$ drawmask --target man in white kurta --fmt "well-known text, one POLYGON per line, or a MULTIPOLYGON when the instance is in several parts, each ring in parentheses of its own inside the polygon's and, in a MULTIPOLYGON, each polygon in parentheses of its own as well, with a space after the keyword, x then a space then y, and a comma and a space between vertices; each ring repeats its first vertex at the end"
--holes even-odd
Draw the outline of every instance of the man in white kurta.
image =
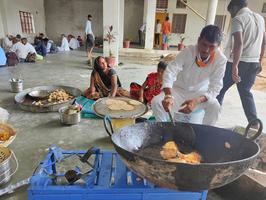
POLYGON ((69 44, 67 39, 65 35, 63 33, 61 36, 62 37, 61 46, 57 48, 59 49, 58 50, 62 52, 63 51, 70 51, 69 44))
POLYGON ((193 46, 189 46, 177 55, 176 59, 167 66, 163 79, 163 91, 152 100, 152 109, 155 116, 156 120, 164 122, 169 120, 167 111, 173 113, 182 112, 188 114, 197 109, 205 109, 205 115, 203 119, 203 124, 210 125, 214 125, 218 118, 220 110, 220 105, 216 99, 216 97, 219 93, 223 85, 223 79, 226 63, 226 58, 220 50, 219 48, 222 38, 222 34, 217 26, 209 25, 203 29, 198 40, 198 44, 193 46))
POLYGON ((20 43, 20 41, 14 44, 10 49, 10 51, 11 51, 15 52, 20 60, 20 61, 24 62, 30 52, 32 54, 37 54, 35 48, 29 43, 28 42, 26 38, 22 38, 21 41, 20 43))

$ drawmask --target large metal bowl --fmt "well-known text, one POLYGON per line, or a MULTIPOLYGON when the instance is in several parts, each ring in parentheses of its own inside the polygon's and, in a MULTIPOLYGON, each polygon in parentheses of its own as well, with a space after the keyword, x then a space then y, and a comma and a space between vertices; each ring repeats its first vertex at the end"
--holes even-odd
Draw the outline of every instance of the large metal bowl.
POLYGON ((17 103, 20 108, 27 111, 36 112, 56 112, 62 107, 68 105, 72 100, 60 103, 52 104, 41 106, 37 106, 31 103, 24 103, 24 101, 27 97, 27 93, 28 94, 33 91, 41 91, 39 90, 53 91, 57 89, 63 89, 70 94, 75 97, 79 96, 82 94, 81 90, 80 90, 77 88, 66 86, 40 86, 32 88, 31 88, 24 90, 16 95, 15 98, 15 103, 17 103))
POLYGON ((35 99, 44 99, 48 97, 50 93, 50 91, 46 90, 35 90, 30 92, 27 94, 31 97, 35 99))

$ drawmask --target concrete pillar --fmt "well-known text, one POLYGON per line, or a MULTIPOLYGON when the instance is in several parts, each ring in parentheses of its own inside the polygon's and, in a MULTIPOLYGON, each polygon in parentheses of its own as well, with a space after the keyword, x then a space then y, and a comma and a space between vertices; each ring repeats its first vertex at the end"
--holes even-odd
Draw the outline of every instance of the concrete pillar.
POLYGON ((120 14, 119 21, 120 19, 119 23, 120 23, 119 30, 120 34, 119 32, 119 47, 120 49, 123 48, 124 32, 124 14, 125 2, 124 0, 120 0, 120 14))
MULTIPOLYGON (((154 31, 155 23, 156 5, 156 0, 144 0, 144 4, 147 3, 146 14, 147 12, 146 19, 146 26, 145 43, 145 49, 153 49, 154 39, 154 31)), ((145 9, 145 6, 144 7, 145 9)))
POLYGON ((143 13, 143 22, 144 24, 147 20, 147 12, 148 0, 144 0, 144 4, 143 13))
POLYGON ((215 21, 216 11, 218 4, 218 0, 209 0, 208 8, 207 12, 206 21, 206 25, 214 24, 215 21))
POLYGON ((107 31, 108 27, 113 26, 113 31, 112 31, 115 36, 115 41, 113 42, 111 42, 110 47, 107 41, 104 41, 104 46, 103 50, 104 56, 110 57, 108 56, 110 56, 109 52, 111 51, 112 56, 116 57, 116 63, 118 63, 119 44, 120 40, 120 13, 120 0, 103 0, 103 34, 105 38, 107 31))
POLYGON ((0 27, 1 31, 0 29, 0 38, 5 36, 7 34, 12 34, 8 32, 7 20, 6 13, 7 13, 6 8, 7 10, 6 5, 6 0, 1 0, 3 1, 0 1, 0 27))

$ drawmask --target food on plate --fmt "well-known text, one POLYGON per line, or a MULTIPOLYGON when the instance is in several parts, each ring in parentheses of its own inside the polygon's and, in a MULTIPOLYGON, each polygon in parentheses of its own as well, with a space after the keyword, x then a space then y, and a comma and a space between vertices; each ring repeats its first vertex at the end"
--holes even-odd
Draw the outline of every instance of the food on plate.
POLYGON ((69 94, 63 89, 58 89, 54 91, 49 95, 48 100, 49 101, 50 99, 50 102, 56 101, 57 102, 63 102, 73 99, 73 96, 69 94))
POLYGON ((127 102, 131 105, 136 106, 143 104, 141 102, 134 100, 130 100, 127 102))
POLYGON ((105 103, 107 106, 113 105, 117 105, 122 106, 123 105, 127 105, 127 102, 126 102, 122 100, 108 99, 107 99, 105 103))
POLYGON ((125 106, 124 104, 121 108, 122 110, 129 111, 134 110, 134 106, 127 104, 125 106))
POLYGON ((10 131, 4 130, 0 130, 0 141, 5 141, 9 140, 9 139, 11 136, 9 132, 10 131))
POLYGON ((15 131, 12 129, 14 128, 12 128, 6 124, 1 124, 0 122, 0 141, 5 141, 9 140, 11 136, 15 135, 15 131))
POLYGON ((121 106, 117 104, 110 104, 112 105, 108 105, 108 107, 110 110, 117 111, 121 110, 121 106))
POLYGON ((184 154, 179 151, 178 147, 174 141, 169 141, 163 146, 161 151, 160 152, 161 157, 166 160, 170 162, 184 163, 193 164, 199 164, 201 160, 201 157, 199 153, 195 152, 196 151, 186 154, 184 154))
POLYGON ((117 111, 121 110, 128 111, 134 110, 135 107, 134 106, 127 103, 127 101, 119 100, 111 99, 107 99, 105 102, 106 106, 107 104, 108 109, 109 109, 113 111, 117 111))
POLYGON ((36 102, 34 102, 34 105, 38 106, 42 106, 48 103, 54 104, 66 102, 74 98, 74 96, 73 96, 68 93, 63 89, 58 89, 50 93, 47 100, 40 100, 36 102))

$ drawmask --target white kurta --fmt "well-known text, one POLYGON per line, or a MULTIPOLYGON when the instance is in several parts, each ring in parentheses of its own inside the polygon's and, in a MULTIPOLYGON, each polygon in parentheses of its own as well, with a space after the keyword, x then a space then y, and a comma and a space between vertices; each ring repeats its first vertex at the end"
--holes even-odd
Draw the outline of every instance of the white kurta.
POLYGON ((69 42, 69 47, 73 49, 77 49, 79 47, 79 43, 77 39, 73 38, 71 38, 69 42))
POLYGON ((9 39, 7 36, 4 38, 3 45, 3 47, 5 52, 9 51, 9 49, 10 49, 12 45, 12 41, 10 40, 9 39))
POLYGON ((36 53, 36 51, 32 45, 28 43, 25 44, 27 45, 25 45, 20 42, 18 42, 14 44, 10 49, 10 51, 11 51, 15 52, 20 59, 26 59, 26 58, 29 52, 30 53, 36 53))
POLYGON ((60 48, 59 46, 58 49, 60 51, 70 51, 69 45, 68 41, 66 37, 63 37, 62 40, 60 48))
MULTIPOLYGON (((189 100, 203 95, 207 97, 207 102, 202 103, 198 105, 197 109, 201 108, 205 110, 205 115, 203 121, 204 124, 214 125, 218 118, 220 106, 216 98, 220 91, 223 85, 223 78, 225 70, 226 62, 226 58, 222 52, 218 49, 215 56, 215 61, 204 68, 199 68, 195 62, 195 59, 198 53, 197 46, 189 46, 177 55, 176 60, 170 63, 167 67, 164 74, 163 83, 163 88, 172 88, 172 94, 174 97, 174 104, 172 112, 177 113, 181 105, 185 100, 189 100)), ((164 98, 164 91, 152 100, 152 106, 153 112, 155 116, 157 121, 168 121, 168 115, 165 111, 161 103, 164 98)))

